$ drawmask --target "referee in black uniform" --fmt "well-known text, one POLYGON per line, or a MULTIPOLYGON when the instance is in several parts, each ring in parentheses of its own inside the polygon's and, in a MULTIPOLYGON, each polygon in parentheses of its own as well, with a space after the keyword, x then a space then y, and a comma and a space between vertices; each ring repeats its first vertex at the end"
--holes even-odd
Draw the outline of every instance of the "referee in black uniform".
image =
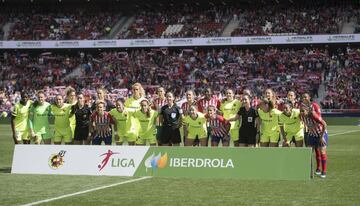
POLYGON ((167 104, 168 105, 164 105, 161 109, 160 116, 160 123, 161 121, 163 126, 162 131, 161 140, 162 146, 168 146, 170 145, 175 146, 179 146, 181 141, 180 129, 182 121, 182 111, 180 107, 176 105, 174 101, 174 97, 173 93, 169 92, 166 94, 167 104))

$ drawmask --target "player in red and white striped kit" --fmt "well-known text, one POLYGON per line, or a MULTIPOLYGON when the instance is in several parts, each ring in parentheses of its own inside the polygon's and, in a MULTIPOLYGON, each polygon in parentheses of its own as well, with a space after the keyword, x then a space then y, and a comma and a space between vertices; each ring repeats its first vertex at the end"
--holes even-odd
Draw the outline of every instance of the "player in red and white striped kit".
POLYGON ((213 147, 217 147, 221 139, 223 147, 227 147, 229 146, 230 138, 229 131, 231 126, 229 122, 225 120, 223 116, 217 114, 217 110, 215 106, 211 105, 208 108, 208 113, 206 116, 210 129, 211 139, 211 146, 213 147))
MULTIPOLYGON (((152 109, 158 112, 158 113, 160 112, 162 107, 167 104, 167 101, 165 96, 166 92, 164 88, 163 87, 159 87, 157 90, 157 94, 158 96, 152 103, 152 109)), ((158 117, 156 120, 156 138, 159 146, 161 146, 160 137, 161 139, 162 131, 162 126, 158 117)))
POLYGON ((220 101, 217 97, 212 96, 212 90, 209 88, 208 88, 204 90, 204 98, 200 99, 198 102, 198 111, 202 113, 206 113, 209 106, 214 106, 217 110, 220 109, 221 102, 220 101))
POLYGON ((308 132, 308 145, 306 146, 312 147, 315 152, 316 156, 317 167, 315 174, 320 175, 321 179, 326 177, 327 155, 326 150, 328 139, 328 135, 326 130, 327 124, 318 113, 312 110, 312 108, 307 105, 303 104, 301 107, 301 117, 308 132), (321 165, 321 170, 319 169, 321 165))
POLYGON ((111 127, 115 124, 113 119, 109 112, 105 112, 105 102, 101 101, 98 101, 96 105, 96 112, 94 112, 91 116, 90 129, 91 133, 89 136, 93 137, 92 141, 92 145, 101 145, 101 144, 103 140, 106 145, 111 145, 112 143, 112 131, 111 127))

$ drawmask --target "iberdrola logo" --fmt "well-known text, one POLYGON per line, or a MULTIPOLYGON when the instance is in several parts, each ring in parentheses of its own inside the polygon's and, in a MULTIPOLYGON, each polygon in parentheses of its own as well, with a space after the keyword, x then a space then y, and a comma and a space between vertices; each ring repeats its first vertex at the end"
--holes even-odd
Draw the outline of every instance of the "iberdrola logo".
POLYGON ((154 155, 156 154, 154 153, 144 161, 146 162, 144 163, 146 168, 146 172, 151 168, 153 169, 162 168, 166 167, 168 158, 168 156, 166 152, 163 156, 160 151, 160 153, 158 155, 154 155))

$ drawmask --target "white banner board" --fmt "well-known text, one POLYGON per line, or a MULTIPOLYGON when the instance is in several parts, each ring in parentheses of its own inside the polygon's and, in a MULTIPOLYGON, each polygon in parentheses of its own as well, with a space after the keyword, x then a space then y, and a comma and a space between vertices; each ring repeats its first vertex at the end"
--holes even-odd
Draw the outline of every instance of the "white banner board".
POLYGON ((118 39, 108 40, 74 40, 52 41, 0 41, 0 49, 57 49, 80 48, 123 48, 146 47, 180 47, 203 46, 224 46, 228 45, 232 46, 241 45, 266 45, 289 44, 305 44, 350 43, 360 43, 360 34, 333 34, 331 35, 302 35, 280 36, 261 36, 227 37, 192 38, 177 38, 155 39, 124 39, 116 40, 118 39))
POLYGON ((27 174, 51 174, 86 175, 100 175, 123 176, 133 176, 140 164, 149 149, 147 146, 92 146, 70 145, 16 145, 15 147, 12 168, 12 173, 27 174))

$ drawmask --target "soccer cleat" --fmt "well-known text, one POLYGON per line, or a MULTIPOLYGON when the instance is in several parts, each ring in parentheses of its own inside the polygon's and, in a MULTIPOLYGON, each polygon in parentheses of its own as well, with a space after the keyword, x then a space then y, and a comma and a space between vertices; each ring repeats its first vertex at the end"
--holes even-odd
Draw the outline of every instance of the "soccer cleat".
POLYGON ((326 173, 324 172, 322 172, 320 177, 322 178, 326 178, 326 173))
POLYGON ((321 174, 321 172, 318 168, 315 172, 316 175, 320 176, 321 174))

